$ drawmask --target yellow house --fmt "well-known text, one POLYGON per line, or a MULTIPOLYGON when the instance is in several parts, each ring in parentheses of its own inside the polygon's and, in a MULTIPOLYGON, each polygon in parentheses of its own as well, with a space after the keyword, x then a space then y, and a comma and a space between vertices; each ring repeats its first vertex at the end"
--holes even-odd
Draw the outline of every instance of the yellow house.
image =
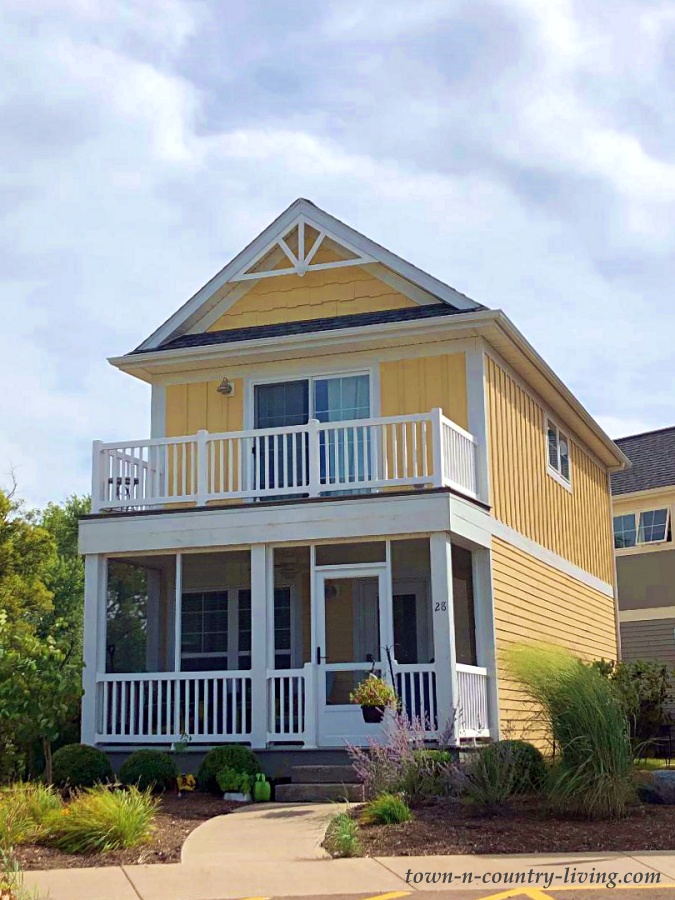
POLYGON ((85 662, 82 739, 108 748, 170 744, 186 734, 194 747, 239 740, 258 749, 339 748, 381 735, 383 724, 368 723, 348 695, 369 671, 378 672, 393 684, 405 711, 422 722, 430 739, 449 728, 460 741, 530 733, 525 704, 501 668, 503 650, 514 640, 555 640, 586 658, 618 655, 609 475, 622 469, 627 459, 502 312, 487 309, 382 247, 302 198, 296 201, 136 350, 110 362, 152 386, 150 438, 93 444, 92 514, 82 522, 80 540, 86 560, 85 662))

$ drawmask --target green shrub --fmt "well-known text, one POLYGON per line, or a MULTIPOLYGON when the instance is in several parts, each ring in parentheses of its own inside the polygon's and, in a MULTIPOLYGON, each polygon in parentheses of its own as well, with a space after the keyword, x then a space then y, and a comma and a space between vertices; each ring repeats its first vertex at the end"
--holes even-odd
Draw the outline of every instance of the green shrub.
POLYGON ((166 753, 150 749, 136 751, 131 754, 121 766, 119 776, 122 783, 128 785, 135 785, 142 791, 149 789, 161 792, 166 789, 175 788, 178 775, 178 769, 172 756, 166 753))
POLYGON ((358 835, 358 824, 345 812, 336 814, 330 821, 326 833, 323 845, 333 858, 342 858, 361 856, 362 848, 358 835))
POLYGON ((361 813, 361 821, 368 824, 379 824, 386 825, 403 823, 411 820, 411 811, 404 799, 400 795, 385 793, 368 802, 361 813))
POLYGON ((490 744, 480 750, 467 764, 456 771, 458 793, 462 799, 488 812, 497 810, 510 800, 519 788, 519 767, 517 755, 511 747, 505 747, 499 752, 492 751, 490 744))
POLYGON ((218 746, 207 753, 198 771, 197 782, 200 790, 217 793, 219 789, 217 778, 219 772, 226 768, 230 768, 253 777, 262 771, 259 761, 253 752, 247 747, 235 744, 218 746))
POLYGON ((634 800, 633 759, 627 718, 621 701, 612 684, 594 667, 585 664, 560 648, 522 645, 510 648, 508 664, 512 673, 539 705, 548 723, 560 760, 550 775, 547 785, 549 799, 555 811, 591 819, 619 817, 625 815, 628 805, 634 800))
POLYGON ((494 762, 505 761, 510 765, 512 759, 514 783, 513 788, 514 793, 525 793, 541 789, 546 779, 548 772, 544 758, 540 751, 530 743, 520 740, 504 740, 489 744, 481 751, 483 756, 495 755, 498 759, 494 762))
POLYGON ((23 843, 31 843, 40 839, 47 832, 49 816, 62 808, 61 799, 54 789, 38 783, 19 783, 0 791, 0 850, 8 853, 10 849, 23 843))
POLYGON ((68 786, 72 788, 92 787, 98 783, 105 783, 113 777, 113 773, 109 758, 104 752, 94 747, 82 744, 70 744, 61 748, 54 753, 52 762, 53 766, 53 783, 60 786, 68 786))
POLYGON ((631 732, 640 750, 649 751, 649 741, 658 734, 659 727, 668 721, 667 707, 673 698, 673 686, 671 682, 671 671, 666 665, 646 660, 635 660, 619 662, 610 662, 603 660, 594 662, 593 666, 612 682, 620 697, 631 727, 631 732))
POLYGON ((419 801, 447 795, 451 792, 451 774, 456 762, 450 751, 438 749, 415 749, 405 765, 403 773, 399 787, 409 802, 413 804, 419 801))
POLYGON ((114 850, 138 846, 151 839, 158 801, 149 791, 139 791, 135 786, 125 790, 113 790, 101 785, 77 794, 66 808, 52 817, 50 833, 46 839, 49 844, 69 853, 108 852, 114 850))
POLYGON ((216 777, 217 783, 221 791, 226 792, 248 794, 251 789, 251 776, 230 767, 222 768, 216 777))

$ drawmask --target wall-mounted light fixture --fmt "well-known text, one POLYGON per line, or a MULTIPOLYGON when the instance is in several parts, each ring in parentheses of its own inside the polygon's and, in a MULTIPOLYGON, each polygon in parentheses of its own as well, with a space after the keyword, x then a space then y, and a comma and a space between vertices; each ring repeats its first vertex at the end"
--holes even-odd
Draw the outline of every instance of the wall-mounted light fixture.
POLYGON ((226 377, 224 377, 221 382, 217 389, 217 391, 225 396, 232 396, 234 393, 234 384, 226 377))

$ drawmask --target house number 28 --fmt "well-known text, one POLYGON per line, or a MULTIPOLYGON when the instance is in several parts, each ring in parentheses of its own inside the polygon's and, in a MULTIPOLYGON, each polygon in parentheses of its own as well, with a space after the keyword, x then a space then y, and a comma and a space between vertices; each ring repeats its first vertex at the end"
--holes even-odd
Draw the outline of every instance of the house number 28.
POLYGON ((447 611, 447 601, 438 601, 435 603, 434 612, 438 612, 442 611, 443 612, 447 611))

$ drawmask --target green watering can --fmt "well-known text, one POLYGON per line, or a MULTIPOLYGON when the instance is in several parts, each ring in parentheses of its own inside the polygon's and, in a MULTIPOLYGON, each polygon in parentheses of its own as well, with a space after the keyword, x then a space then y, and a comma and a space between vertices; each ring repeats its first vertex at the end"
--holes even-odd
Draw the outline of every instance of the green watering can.
POLYGON ((260 773, 255 776, 255 779, 253 785, 253 798, 254 802, 269 802, 271 797, 271 786, 264 774, 260 773))

